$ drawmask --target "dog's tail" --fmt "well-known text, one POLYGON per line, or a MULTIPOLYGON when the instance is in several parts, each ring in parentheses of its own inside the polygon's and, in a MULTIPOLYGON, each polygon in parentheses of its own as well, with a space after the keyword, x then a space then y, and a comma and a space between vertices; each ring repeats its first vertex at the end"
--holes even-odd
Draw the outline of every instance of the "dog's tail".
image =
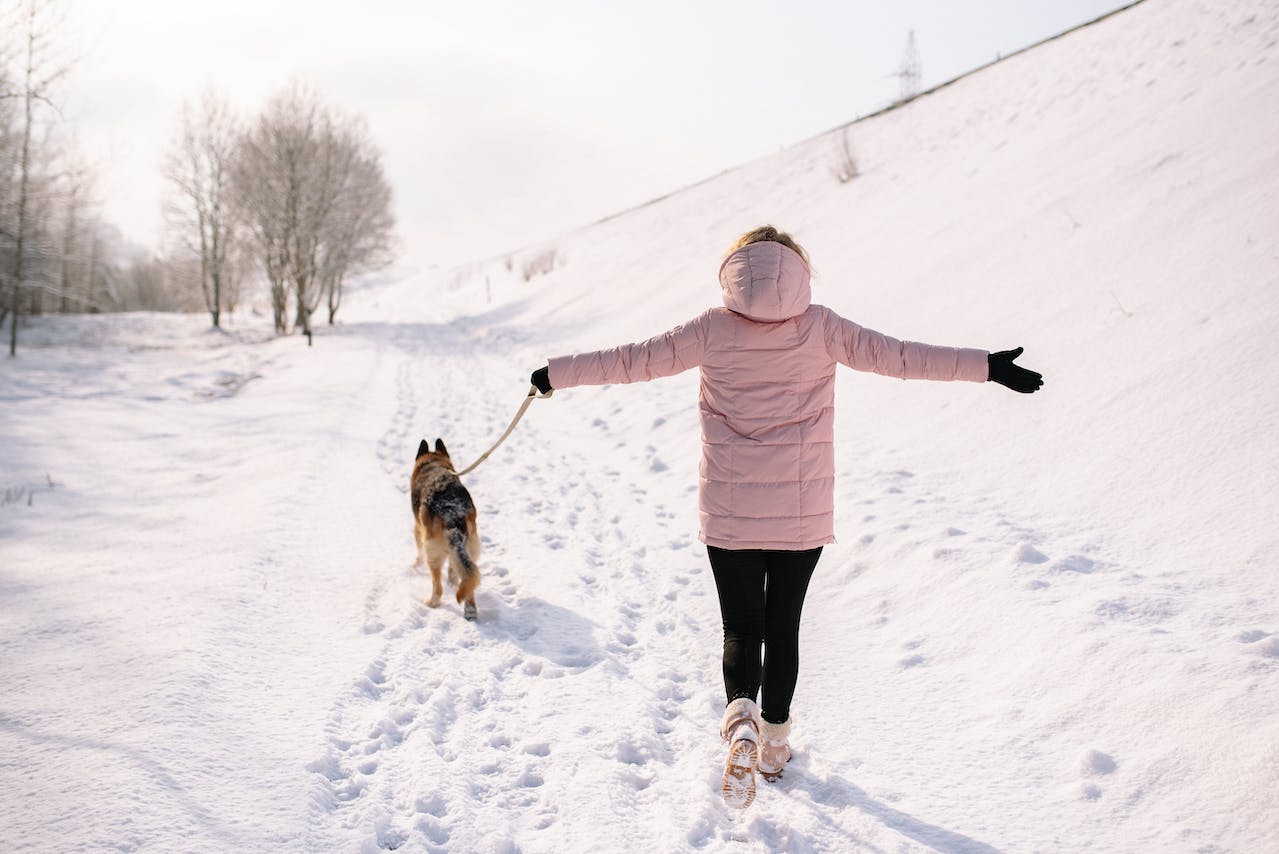
POLYGON ((455 597, 460 605, 471 600, 480 580, 479 571, 472 558, 469 549, 470 537, 475 535, 473 524, 469 519, 461 519, 448 525, 446 532, 446 538, 453 552, 453 564, 459 568, 459 581, 455 597))

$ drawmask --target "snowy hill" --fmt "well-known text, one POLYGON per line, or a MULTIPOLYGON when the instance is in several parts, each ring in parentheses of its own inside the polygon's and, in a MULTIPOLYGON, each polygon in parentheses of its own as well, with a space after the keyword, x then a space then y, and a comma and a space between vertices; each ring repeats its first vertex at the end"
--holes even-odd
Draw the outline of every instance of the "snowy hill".
POLYGON ((228 334, 208 332, 205 319, 146 315, 43 320, 31 330, 25 355, 0 365, 0 663, 0 777, 11 794, 0 816, 0 850, 617 851, 1272 851, 1279 834, 1279 589, 1275 561, 1279 342, 1279 3, 1151 0, 849 128, 863 175, 846 185, 833 178, 839 130, 551 242, 450 272, 366 289, 310 349, 243 315, 228 334), (837 538, 820 561, 805 614, 793 765, 743 816, 719 804, 720 624, 704 548, 696 542, 696 374, 641 385, 567 390, 535 404, 513 438, 466 481, 479 506, 484 549, 478 623, 465 624, 456 605, 425 609, 429 581, 413 568, 406 479, 418 439, 444 437, 459 464, 476 458, 508 423, 534 369, 552 355, 647 338, 716 304, 719 255, 735 234, 766 221, 795 233, 815 259, 814 299, 869 327, 919 341, 999 349, 1021 345, 1048 385, 1030 398, 989 385, 905 383, 843 371, 837 391, 837 538), (559 266, 526 282, 522 264, 554 249, 559 266))

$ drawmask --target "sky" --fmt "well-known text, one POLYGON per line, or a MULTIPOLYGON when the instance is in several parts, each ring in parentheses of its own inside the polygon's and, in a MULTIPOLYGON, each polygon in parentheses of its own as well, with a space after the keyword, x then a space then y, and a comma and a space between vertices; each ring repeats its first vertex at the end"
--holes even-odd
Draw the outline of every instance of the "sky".
POLYGON ((365 117, 393 188, 402 257, 412 267, 453 266, 533 245, 848 122, 890 102, 900 90, 896 76, 913 29, 925 88, 1124 5, 1123 0, 994 0, 965 4, 934 0, 769 3, 756 0, 652 0, 640 6, 577 0, 438 2, 371 0, 360 9, 332 0, 224 0, 215 4, 73 0, 66 9, 66 28, 77 61, 60 94, 63 115, 84 155, 97 169, 96 191, 103 215, 136 243, 153 248, 163 243, 164 154, 176 131, 181 106, 212 86, 248 116, 292 80, 308 81, 333 107, 365 117))

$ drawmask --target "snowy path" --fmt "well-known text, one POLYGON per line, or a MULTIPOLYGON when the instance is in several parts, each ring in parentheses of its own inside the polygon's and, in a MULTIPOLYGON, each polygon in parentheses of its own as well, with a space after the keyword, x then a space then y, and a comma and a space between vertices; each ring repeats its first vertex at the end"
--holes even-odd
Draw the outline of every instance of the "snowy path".
MULTIPOLYGON (((718 611, 703 549, 695 542, 695 495, 686 471, 677 471, 657 449, 669 440, 696 466, 688 381, 653 388, 648 402, 616 400, 601 417, 571 412, 547 425, 553 401, 539 402, 509 444, 467 480, 479 506, 483 549, 479 623, 467 624, 449 598, 438 611, 423 607, 427 578, 413 567, 405 486, 409 461, 419 438, 443 437, 459 460, 469 460, 505 425, 520 388, 504 376, 506 355, 484 355, 462 330, 421 324, 355 324, 339 332, 372 353, 383 381, 367 385, 343 411, 381 412, 382 427, 365 460, 368 483, 347 493, 376 492, 395 517, 379 529, 396 532, 376 553, 394 556, 387 566, 350 580, 360 602, 359 627, 369 657, 336 693, 323 725, 325 746, 306 766, 316 774, 307 839, 315 851, 347 838, 369 849, 422 846, 427 850, 544 850, 623 846, 630 840, 668 851, 754 838, 768 848, 802 843, 820 850, 841 847, 849 838, 899 849, 899 835, 964 839, 887 808, 877 816, 873 798, 819 764, 797 759, 793 777, 771 790, 744 824, 713 797, 718 780, 718 611), (651 431, 639 441, 607 421, 646 413, 651 431), (790 788, 803 793, 797 802, 809 819, 799 822, 790 788), (832 818, 832 804, 847 813, 832 818)), ((333 494, 336 484, 316 484, 316 494, 333 494)))
MULTIPOLYGON (((638 844, 666 851, 751 840, 767 849, 790 847, 836 850, 851 844, 909 851, 909 840, 949 850, 989 851, 988 846, 880 803, 827 763, 799 757, 785 782, 768 790, 747 819, 728 812, 714 797, 721 759, 715 730, 722 705, 718 668, 718 611, 703 549, 695 540, 695 495, 687 464, 696 465, 691 377, 647 389, 643 400, 614 397, 602 415, 561 411, 548 434, 549 407, 573 407, 567 394, 536 405, 514 440, 467 480, 479 507, 484 551, 479 623, 466 624, 449 598, 438 611, 422 607, 427 578, 412 568, 406 509, 401 563, 386 577, 370 579, 363 630, 381 642, 376 654, 335 702, 326 729, 329 747, 309 766, 326 780, 314 802, 311 842, 316 851, 346 834, 389 849, 411 842, 440 850, 575 850, 638 844), (651 413, 647 432, 611 428, 608 418, 629 420, 651 413), (670 440, 686 458, 677 471, 658 449, 670 440), (678 505, 652 499, 650 494, 679 498, 678 505)), ((519 394, 503 353, 488 355, 456 329, 378 333, 397 343, 394 406, 375 450, 386 485, 404 494, 408 460, 419 438, 443 437, 462 465, 502 429, 519 394)))
MULTIPOLYGON (((374 583, 367 629, 384 642, 373 662, 332 710, 329 753, 315 764, 330 781, 331 795, 319 803, 337 824, 356 832, 373 826, 382 845, 415 838, 443 846, 480 849, 503 844, 588 846, 600 841, 598 826, 573 820, 573 806, 605 799, 617 805, 618 832, 642 839, 671 830, 652 815, 671 794, 669 768, 705 737, 692 731, 686 718, 713 715, 711 691, 691 692, 683 646, 664 640, 684 626, 705 632, 706 588, 698 584, 683 601, 679 595, 704 569, 691 558, 689 535, 673 536, 668 509, 647 506, 644 486, 611 467, 599 472, 589 443, 575 457, 543 460, 545 444, 536 411, 507 448, 468 479, 481 509, 483 583, 478 624, 463 623, 451 601, 435 612, 421 607, 425 578, 409 569, 410 539, 404 538, 405 567, 397 584, 374 583)), ((473 456, 504 422, 519 385, 502 380, 477 390, 475 378, 501 376, 501 358, 486 363, 451 342, 427 354, 410 348, 397 370, 396 411, 377 448, 388 480, 401 494, 417 436, 404 425, 422 425, 448 442, 459 460, 473 456), (484 411, 456 411, 462 401, 484 411)), ((598 421, 575 439, 617 444, 598 421)), ((318 850, 330 836, 322 820, 314 838, 318 850)))

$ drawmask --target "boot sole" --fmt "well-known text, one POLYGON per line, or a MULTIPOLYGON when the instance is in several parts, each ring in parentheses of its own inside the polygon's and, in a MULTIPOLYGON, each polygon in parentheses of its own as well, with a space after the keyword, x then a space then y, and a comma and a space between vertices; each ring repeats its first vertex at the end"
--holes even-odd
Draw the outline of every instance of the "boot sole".
POLYGON ((755 742, 744 739, 731 743, 722 784, 722 796, 727 806, 744 809, 752 804, 756 794, 755 772, 758 753, 758 748, 755 742))

